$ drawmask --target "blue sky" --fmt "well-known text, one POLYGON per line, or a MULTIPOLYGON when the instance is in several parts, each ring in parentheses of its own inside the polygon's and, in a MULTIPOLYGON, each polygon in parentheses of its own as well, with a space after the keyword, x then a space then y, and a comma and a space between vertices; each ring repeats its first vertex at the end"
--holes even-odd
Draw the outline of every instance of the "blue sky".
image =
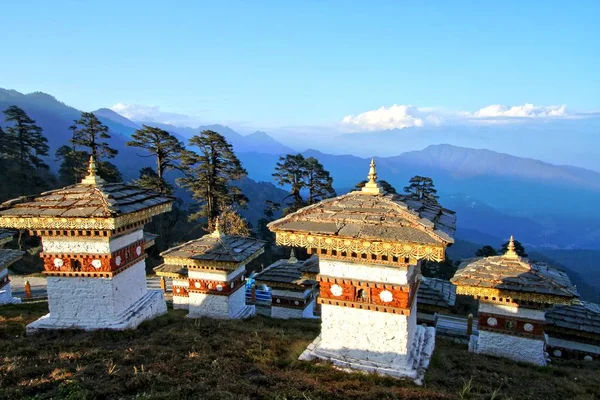
MULTIPOLYGON (((417 108, 400 111, 401 122, 406 115, 426 120, 429 106, 447 113, 473 112, 494 104, 510 107, 532 104, 538 107, 566 105, 568 112, 600 111, 600 23, 600 1, 559 2, 555 1, 452 2, 386 1, 171 1, 5 1, 0 8, 3 58, 0 62, 0 86, 26 92, 45 91, 68 104, 86 110, 123 104, 124 110, 161 114, 191 115, 193 121, 229 123, 234 126, 270 127, 336 125, 347 116, 355 116, 384 107, 411 105, 417 108)), ((362 129, 371 122, 369 114, 353 127, 362 129)))

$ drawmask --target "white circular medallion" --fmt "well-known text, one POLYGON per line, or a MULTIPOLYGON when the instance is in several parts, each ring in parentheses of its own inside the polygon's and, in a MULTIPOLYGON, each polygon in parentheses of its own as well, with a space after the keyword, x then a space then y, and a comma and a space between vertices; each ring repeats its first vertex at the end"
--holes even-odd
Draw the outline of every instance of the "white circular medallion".
POLYGON ((138 256, 140 256, 142 252, 142 250, 141 246, 137 246, 136 248, 136 252, 138 256))
POLYGON ((219 283, 216 287, 217 291, 221 291, 223 290, 223 286, 220 284, 219 283))
POLYGON ((553 355, 556 357, 560 358, 562 355, 562 354, 561 350, 557 349, 553 351, 553 355))
POLYGON ((294 303, 295 305, 299 305, 299 301, 296 300, 294 303))
POLYGON ((194 283, 194 285, 196 288, 200 288, 201 287, 201 283, 197 281, 194 283))
POLYGON ((379 296, 382 302, 390 302, 393 300, 393 296, 391 292, 387 290, 383 290, 380 294, 379 296))
POLYGON ((593 357, 589 355, 585 355, 587 356, 584 356, 584 361, 593 361, 593 357))
POLYGON ((180 287, 179 289, 178 287, 176 290, 177 293, 180 293, 181 291, 180 287))
POLYGON ((331 286, 330 290, 333 295, 337 297, 341 296, 343 292, 343 291, 342 287, 336 284, 335 284, 331 286))
POLYGON ((117 266, 120 266, 122 261, 121 256, 117 256, 115 259, 115 262, 117 266))
POLYGON ((58 269, 62 267, 64 265, 64 261, 63 260, 59 258, 55 258, 53 261, 54 267, 58 269))
POLYGON ((277 299, 276 302, 279 303, 282 301, 279 299, 277 299))
POLYGON ((91 262, 92 266, 96 269, 98 269, 102 267, 102 262, 100 260, 96 259, 91 262))
POLYGON ((492 317, 491 317, 487 319, 487 324, 492 327, 497 326, 498 322, 496 318, 492 317))
POLYGON ((212 284, 210 283, 207 285, 208 289, 212 289, 212 284))
POLYGON ((523 327, 526 332, 532 332, 534 328, 534 326, 530 323, 525 323, 523 327))

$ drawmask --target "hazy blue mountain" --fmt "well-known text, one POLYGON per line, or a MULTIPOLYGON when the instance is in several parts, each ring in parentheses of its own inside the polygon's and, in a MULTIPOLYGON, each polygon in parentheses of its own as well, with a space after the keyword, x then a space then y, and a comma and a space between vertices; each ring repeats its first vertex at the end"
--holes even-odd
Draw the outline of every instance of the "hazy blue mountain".
POLYGON ((110 109, 106 108, 101 108, 94 111, 93 112, 97 117, 101 117, 112 121, 128 127, 133 129, 137 129, 141 128, 141 125, 132 121, 110 109))
POLYGON ((231 143, 236 152, 251 152, 255 151, 260 153, 280 155, 281 154, 295 153, 294 150, 280 143, 264 132, 258 131, 248 135, 242 135, 230 128, 226 126, 216 124, 200 126, 196 128, 176 126, 151 122, 139 122, 139 124, 144 124, 159 127, 179 136, 187 143, 187 139, 195 135, 204 130, 212 130, 221 134, 231 143))
POLYGON ((574 165, 600 171, 600 115, 589 115, 585 118, 553 119, 546 121, 523 121, 516 123, 446 125, 417 128, 410 128, 346 134, 324 141, 313 144, 317 149, 334 154, 353 154, 363 157, 379 156, 386 157, 397 155, 409 151, 419 150, 434 144, 450 143, 456 146, 487 149, 522 157, 541 160, 555 164, 574 165))

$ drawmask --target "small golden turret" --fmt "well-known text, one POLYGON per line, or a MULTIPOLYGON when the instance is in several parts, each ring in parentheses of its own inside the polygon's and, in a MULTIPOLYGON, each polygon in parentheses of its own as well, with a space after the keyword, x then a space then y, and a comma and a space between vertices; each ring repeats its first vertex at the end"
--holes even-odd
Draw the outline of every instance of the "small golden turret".
POLYGON ((105 182, 101 177, 97 175, 97 170, 95 160, 93 156, 94 155, 91 155, 89 161, 88 171, 88 175, 81 180, 81 184, 96 185, 96 186, 104 184, 105 182))
POLYGON ((363 187, 361 191, 364 193, 376 195, 381 193, 380 187, 377 182, 377 178, 376 165, 373 158, 371 160, 369 172, 367 177, 368 181, 363 187))

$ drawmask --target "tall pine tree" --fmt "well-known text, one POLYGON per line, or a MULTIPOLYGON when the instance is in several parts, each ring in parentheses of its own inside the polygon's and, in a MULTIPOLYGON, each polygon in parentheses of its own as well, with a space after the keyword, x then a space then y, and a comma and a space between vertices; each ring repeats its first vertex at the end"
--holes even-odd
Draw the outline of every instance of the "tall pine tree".
POLYGON ((36 125, 34 120, 29 117, 25 111, 16 106, 11 106, 4 111, 6 125, 2 137, 2 157, 7 167, 7 180, 4 181, 13 188, 8 190, 11 195, 15 193, 22 195, 48 186, 43 177, 48 177, 48 166, 41 157, 48 155, 49 147, 43 133, 42 128, 36 125))
MULTIPOLYGON (((122 180, 122 176, 115 165, 105 160, 113 158, 118 154, 117 150, 110 147, 106 140, 111 138, 108 132, 108 127, 101 122, 93 113, 86 112, 82 112, 80 120, 75 120, 73 125, 69 128, 73 133, 71 141, 74 151, 71 155, 72 157, 83 158, 83 162, 87 163, 88 155, 93 155, 98 167, 98 173, 106 182, 118 182, 122 180), (79 151, 81 147, 85 148, 85 151, 79 151)), ((85 176, 85 171, 74 170, 78 180, 85 176)), ((63 164, 68 160, 63 157, 63 164)), ((79 164, 78 160, 73 164, 79 164)))
POLYGON ((145 173, 141 174, 141 179, 145 177, 145 181, 152 185, 154 190, 158 190, 166 194, 172 194, 172 188, 165 180, 164 173, 169 170, 179 168, 178 162, 184 149, 184 144, 168 132, 159 128, 143 125, 144 128, 136 130, 132 136, 132 140, 127 143, 128 146, 138 147, 147 151, 150 156, 156 156, 156 171, 154 176, 145 169, 145 173))
POLYGON ((418 176, 418 175, 411 178, 408 186, 404 187, 404 191, 407 195, 407 196, 416 200, 427 200, 434 203, 437 203, 438 196, 432 179, 428 177, 418 176))
POLYGON ((191 151, 183 151, 181 158, 181 166, 186 175, 178 180, 180 185, 190 190, 194 199, 198 201, 200 207, 199 211, 191 215, 189 219, 196 220, 205 218, 210 228, 218 216, 228 207, 234 207, 245 206, 248 200, 238 187, 233 184, 233 182, 247 176, 247 172, 233 151, 232 147, 223 136, 216 132, 209 130, 205 130, 189 139, 189 145, 198 149, 198 153, 191 151))

